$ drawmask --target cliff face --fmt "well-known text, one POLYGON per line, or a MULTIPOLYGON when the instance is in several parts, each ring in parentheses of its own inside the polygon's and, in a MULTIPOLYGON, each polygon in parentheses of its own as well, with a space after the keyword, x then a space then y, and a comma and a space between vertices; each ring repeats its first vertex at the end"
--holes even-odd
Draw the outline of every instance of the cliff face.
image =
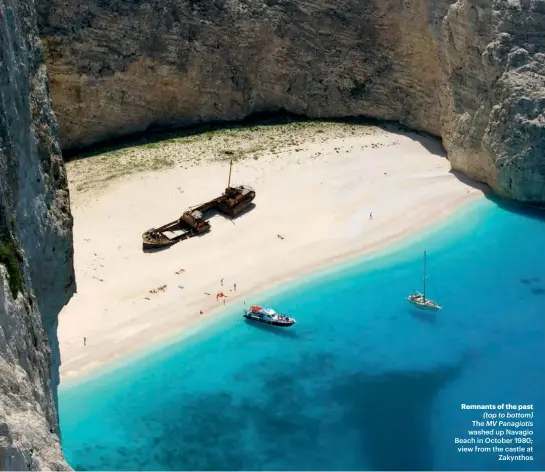
POLYGON ((254 112, 283 109, 312 117, 326 117, 365 114, 409 122, 413 126, 436 134, 440 133, 438 95, 442 75, 436 48, 428 33, 428 20, 425 2, 392 0, 216 0, 195 1, 181 0, 127 1, 75 0, 70 2, 38 1, 41 34, 46 46, 54 107, 59 117, 62 147, 69 148, 89 144, 110 137, 157 127, 186 125, 214 120, 238 120, 254 112))
POLYGON ((41 34, 46 46, 54 107, 59 118, 61 143, 66 150, 142 130, 193 124, 213 120, 236 120, 258 111, 284 110, 313 117, 335 117, 358 115, 397 120, 413 128, 441 136, 454 168, 489 184, 502 195, 524 201, 545 202, 544 118, 545 82, 545 0, 162 0, 140 1, 114 0, 38 0, 41 34))
POLYGON ((60 448, 56 402, 56 391, 58 382, 59 352, 56 332, 58 312, 75 290, 72 260, 72 225, 66 176, 56 136, 57 124, 51 107, 43 51, 38 37, 34 2, 27 0, 0 0, 0 470, 68 470, 60 448))
POLYGON ((503 196, 526 202, 545 203, 545 0, 467 0, 455 3, 450 7, 441 27, 438 49, 446 80, 442 88, 441 135, 453 167, 487 183, 503 196))

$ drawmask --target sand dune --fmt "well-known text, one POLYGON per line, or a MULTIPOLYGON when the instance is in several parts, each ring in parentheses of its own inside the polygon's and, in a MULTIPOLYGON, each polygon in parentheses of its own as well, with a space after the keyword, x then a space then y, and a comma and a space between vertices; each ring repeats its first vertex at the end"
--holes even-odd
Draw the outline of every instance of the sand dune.
MULTIPOLYGON (((75 222, 75 257, 78 292, 61 313, 59 331, 62 359, 61 375, 66 379, 96 368, 121 356, 177 334, 190 325, 214 314, 224 304, 214 296, 222 290, 227 296, 226 306, 239 299, 258 304, 249 294, 351 256, 381 247, 446 217, 466 201, 482 196, 482 192, 464 184, 449 172, 449 162, 441 156, 436 141, 413 134, 404 134, 373 127, 344 127, 317 125, 313 127, 290 128, 274 127, 257 133, 258 138, 218 143, 216 137, 193 138, 191 142, 174 142, 159 148, 135 149, 128 155, 153 162, 154 156, 168 157, 169 169, 125 175, 121 180, 108 179, 108 171, 115 175, 131 174, 127 170, 111 168, 113 162, 99 156, 68 165, 75 222), (187 208, 219 195, 227 183, 228 166, 222 146, 234 143, 235 155, 245 157, 234 165, 232 184, 248 184, 256 189, 255 209, 232 222, 218 215, 211 219, 212 231, 203 237, 185 241, 158 253, 144 254, 141 247, 141 232, 175 219, 187 208), (281 140, 271 149, 262 145, 264 140, 281 140), (165 284, 166 290, 149 293, 165 284)), ((132 162, 137 171, 145 169, 132 162)))

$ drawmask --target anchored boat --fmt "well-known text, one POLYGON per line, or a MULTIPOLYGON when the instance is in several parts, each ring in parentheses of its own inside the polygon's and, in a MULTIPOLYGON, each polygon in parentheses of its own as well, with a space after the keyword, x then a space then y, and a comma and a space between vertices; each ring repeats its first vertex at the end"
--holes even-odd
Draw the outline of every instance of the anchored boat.
POLYGON ((245 310, 243 317, 247 319, 275 326, 282 327, 288 327, 293 325, 296 321, 295 319, 282 314, 278 313, 274 310, 270 308, 263 308, 259 306, 251 306, 246 312, 245 310))
POLYGON ((436 302, 430 299, 426 298, 426 290, 427 268, 427 254, 428 253, 424 252, 424 286, 423 293, 416 291, 410 294, 407 298, 410 303, 417 307, 421 309, 435 311, 442 309, 436 302))

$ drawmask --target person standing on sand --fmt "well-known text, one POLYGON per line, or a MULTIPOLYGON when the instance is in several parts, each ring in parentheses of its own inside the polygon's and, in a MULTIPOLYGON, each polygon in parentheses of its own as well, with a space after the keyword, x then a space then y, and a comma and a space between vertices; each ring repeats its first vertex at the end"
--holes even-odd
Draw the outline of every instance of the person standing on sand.
POLYGON ((203 311, 201 308, 200 313, 200 315, 203 315, 203 311))
POLYGON ((223 286, 223 279, 224 281, 223 277, 220 281, 221 286, 223 286))
POLYGON ((86 337, 82 338, 84 339, 84 346, 86 346, 86 337))
POLYGON ((235 282, 234 285, 234 291, 236 291, 237 284, 235 282))
POLYGON ((371 211, 370 216, 370 220, 374 219, 373 218, 373 215, 371 211))

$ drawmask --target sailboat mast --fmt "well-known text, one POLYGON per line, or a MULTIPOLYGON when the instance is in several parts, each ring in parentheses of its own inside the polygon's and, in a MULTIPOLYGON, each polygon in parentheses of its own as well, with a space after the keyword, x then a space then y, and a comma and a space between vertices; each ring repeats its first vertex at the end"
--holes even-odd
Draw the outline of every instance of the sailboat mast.
POLYGON ((229 175, 228 179, 228 183, 227 187, 229 190, 230 186, 231 177, 232 167, 232 160, 231 158, 230 164, 229 175))
POLYGON ((427 269, 427 254, 425 250, 424 255, 424 282, 423 297, 424 301, 426 298, 426 287, 427 269))

